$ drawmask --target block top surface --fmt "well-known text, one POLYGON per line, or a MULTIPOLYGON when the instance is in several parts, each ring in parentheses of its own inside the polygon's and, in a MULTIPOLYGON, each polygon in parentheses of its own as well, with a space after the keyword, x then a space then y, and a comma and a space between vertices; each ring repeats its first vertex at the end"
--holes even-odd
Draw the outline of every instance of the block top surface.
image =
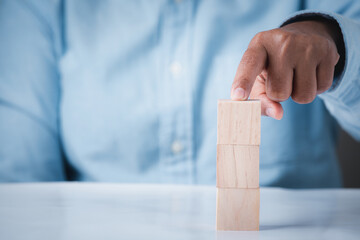
POLYGON ((261 109, 261 104, 259 100, 236 101, 228 100, 218 100, 218 118, 217 116, 218 123, 217 127, 218 133, 217 144, 227 144, 250 145, 260 145, 260 131, 261 109))
POLYGON ((218 104, 222 103, 227 104, 240 104, 238 105, 243 104, 241 105, 246 104, 252 104, 257 105, 261 104, 260 100, 256 99, 249 99, 245 101, 237 101, 229 99, 218 99, 218 104))

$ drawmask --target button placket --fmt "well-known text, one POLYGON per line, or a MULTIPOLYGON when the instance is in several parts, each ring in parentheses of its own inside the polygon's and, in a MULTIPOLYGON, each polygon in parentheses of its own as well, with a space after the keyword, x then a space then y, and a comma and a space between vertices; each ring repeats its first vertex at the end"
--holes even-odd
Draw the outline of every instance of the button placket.
POLYGON ((187 4, 183 5, 176 5, 172 4, 167 11, 166 20, 163 26, 162 38, 160 61, 162 66, 168 66, 161 69, 163 78, 159 79, 161 86, 161 92, 159 92, 160 120, 160 159, 163 170, 163 177, 167 182, 190 183, 193 177, 191 153, 192 130, 191 105, 191 92, 187 67, 188 59, 189 39, 187 26, 188 14, 187 4))

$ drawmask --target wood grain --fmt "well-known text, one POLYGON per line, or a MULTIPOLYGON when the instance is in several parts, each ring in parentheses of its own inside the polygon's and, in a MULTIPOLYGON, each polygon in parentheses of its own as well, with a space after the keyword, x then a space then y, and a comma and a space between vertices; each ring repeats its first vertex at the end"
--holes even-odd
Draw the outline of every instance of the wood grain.
POLYGON ((259 188, 259 146, 227 145, 217 145, 217 187, 226 188, 259 188))
POLYGON ((217 200, 216 223, 216 230, 239 231, 259 231, 259 218, 260 196, 260 192, 259 188, 255 189, 235 189, 217 188, 217 200))
POLYGON ((218 120, 217 130, 218 134, 217 141, 218 144, 227 144, 250 145, 260 145, 260 130, 261 108, 261 104, 259 100, 238 101, 226 100, 218 100, 218 120))

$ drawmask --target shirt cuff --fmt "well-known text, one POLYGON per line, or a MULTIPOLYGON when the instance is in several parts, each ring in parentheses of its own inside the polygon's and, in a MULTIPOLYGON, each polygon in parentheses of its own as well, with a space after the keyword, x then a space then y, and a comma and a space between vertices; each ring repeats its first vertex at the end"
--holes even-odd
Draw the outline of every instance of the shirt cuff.
POLYGON ((282 26, 295 22, 307 20, 311 20, 320 19, 334 21, 338 24, 342 34, 342 39, 344 46, 344 65, 341 72, 338 75, 334 77, 333 85, 329 90, 319 95, 322 99, 331 101, 339 101, 347 105, 358 101, 360 85, 358 78, 360 71, 360 50, 359 46, 360 32, 360 24, 348 18, 338 14, 330 12, 317 11, 311 10, 303 10, 295 13, 289 16, 281 25, 282 26))

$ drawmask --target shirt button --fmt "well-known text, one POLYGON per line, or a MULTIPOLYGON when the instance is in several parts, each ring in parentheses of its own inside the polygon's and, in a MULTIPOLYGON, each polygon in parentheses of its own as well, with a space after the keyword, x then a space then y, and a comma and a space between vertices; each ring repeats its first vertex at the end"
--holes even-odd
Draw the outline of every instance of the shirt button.
POLYGON ((178 154, 179 153, 183 150, 183 146, 181 142, 179 141, 174 141, 171 146, 171 149, 174 154, 178 154))
POLYGON ((170 72, 171 72, 173 76, 178 76, 180 75, 182 71, 182 67, 180 63, 178 62, 173 62, 170 67, 170 72))

